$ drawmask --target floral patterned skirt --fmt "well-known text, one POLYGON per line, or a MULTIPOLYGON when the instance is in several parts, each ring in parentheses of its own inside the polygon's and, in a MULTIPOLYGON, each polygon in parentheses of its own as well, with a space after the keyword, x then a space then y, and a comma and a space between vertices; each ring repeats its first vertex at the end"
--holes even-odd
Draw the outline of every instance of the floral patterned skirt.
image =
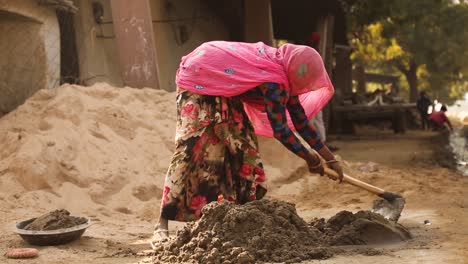
POLYGON ((253 127, 244 111, 243 105, 239 97, 223 97, 200 95, 178 88, 177 101, 177 112, 176 150, 166 176, 161 206, 161 216, 167 220, 190 221, 198 219, 201 215, 201 210, 207 203, 224 199, 241 204, 261 198, 266 194, 265 177, 262 162, 259 156, 257 139, 253 127))

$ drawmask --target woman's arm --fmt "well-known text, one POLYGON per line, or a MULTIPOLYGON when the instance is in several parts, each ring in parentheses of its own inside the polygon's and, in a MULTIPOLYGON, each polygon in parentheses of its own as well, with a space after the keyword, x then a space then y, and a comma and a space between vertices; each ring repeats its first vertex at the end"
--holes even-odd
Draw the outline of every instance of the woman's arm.
POLYGON ((324 147, 319 135, 312 124, 308 119, 302 106, 300 103, 298 96, 290 96, 287 104, 287 108, 289 112, 292 121, 297 131, 301 136, 309 145, 312 148, 317 151, 318 151, 324 147))
POLYGON ((279 85, 275 83, 267 83, 260 86, 260 90, 262 91, 267 115, 271 125, 275 138, 281 142, 285 147, 298 156, 304 159, 307 163, 311 172, 323 174, 323 167, 319 158, 314 154, 310 152, 305 148, 287 125, 286 116, 286 105, 289 95, 285 90, 281 89, 279 85))
POLYGON ((343 174, 342 170, 331 151, 324 145, 320 139, 320 137, 313 126, 308 119, 302 106, 300 103, 298 96, 291 96, 287 103, 287 107, 292 121, 297 131, 301 136, 309 145, 312 148, 318 152, 323 159, 325 159, 329 167, 336 171, 341 177, 340 181, 342 180, 343 174))

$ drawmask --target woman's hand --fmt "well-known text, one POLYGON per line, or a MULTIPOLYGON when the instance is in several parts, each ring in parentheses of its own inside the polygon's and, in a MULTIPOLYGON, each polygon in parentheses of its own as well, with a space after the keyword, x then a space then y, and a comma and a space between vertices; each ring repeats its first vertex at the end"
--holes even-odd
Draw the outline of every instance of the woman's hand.
POLYGON ((320 174, 322 177, 324 174, 324 165, 321 158, 314 154, 310 153, 306 160, 309 170, 309 172, 314 173, 320 174))
POLYGON ((335 160, 335 156, 331 153, 331 151, 325 146, 318 150, 318 154, 326 160, 326 165, 337 173, 339 177, 337 179, 331 176, 328 176, 330 179, 337 180, 341 183, 343 179, 344 176, 343 171, 337 160, 335 160))
POLYGON ((329 168, 333 170, 338 174, 339 178, 337 179, 333 177, 328 177, 334 180, 338 180, 341 183, 343 180, 344 175, 343 171, 341 167, 337 161, 333 160, 332 162, 328 163, 327 164, 329 168))

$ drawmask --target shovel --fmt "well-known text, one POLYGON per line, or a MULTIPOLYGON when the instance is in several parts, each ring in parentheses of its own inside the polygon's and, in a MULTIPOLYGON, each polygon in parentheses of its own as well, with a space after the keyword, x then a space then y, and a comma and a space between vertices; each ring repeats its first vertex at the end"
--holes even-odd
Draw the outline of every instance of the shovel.
MULTIPOLYGON (((354 178, 348 175, 344 174, 343 181, 360 188, 375 194, 384 199, 379 199, 374 201, 373 207, 371 211, 375 213, 379 214, 383 216, 387 219, 392 221, 397 222, 400 216, 405 204, 405 199, 399 194, 385 191, 385 190, 362 181, 354 178)), ((338 173, 333 170, 329 168, 325 167, 324 170, 325 174, 337 180, 339 177, 338 173)))

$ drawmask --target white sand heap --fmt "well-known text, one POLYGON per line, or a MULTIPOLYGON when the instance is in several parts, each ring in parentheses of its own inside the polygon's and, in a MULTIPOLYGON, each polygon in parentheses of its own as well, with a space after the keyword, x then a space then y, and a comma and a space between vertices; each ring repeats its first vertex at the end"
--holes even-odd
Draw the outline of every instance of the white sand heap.
POLYGON ((172 155, 176 113, 175 104, 175 94, 159 90, 148 89, 117 88, 101 83, 90 87, 83 87, 75 85, 64 85, 56 89, 39 91, 16 110, 0 119, 0 200, 7 200, 13 196, 18 200, 18 207, 22 204, 39 207, 52 203, 56 207, 61 206, 75 212, 106 208, 124 213, 138 212, 138 216, 149 220, 153 218, 161 195, 161 189, 165 173, 172 155))

